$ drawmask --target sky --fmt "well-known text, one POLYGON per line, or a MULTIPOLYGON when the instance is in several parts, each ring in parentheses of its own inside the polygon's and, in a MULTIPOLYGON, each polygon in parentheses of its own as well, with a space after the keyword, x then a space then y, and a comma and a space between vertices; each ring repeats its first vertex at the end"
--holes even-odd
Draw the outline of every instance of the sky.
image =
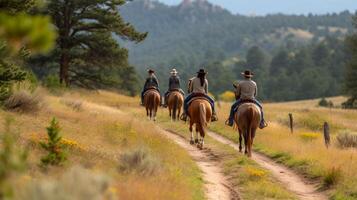
MULTIPOLYGON (((219 5, 229 10, 233 13, 237 13, 247 15, 262 15, 278 13, 291 14, 307 14, 311 13, 316 14, 323 14, 348 10, 356 13, 357 7, 357 0, 207 0, 213 3, 219 5)), ((183 0, 158 0, 164 3, 170 5, 175 5, 179 4, 183 0)))

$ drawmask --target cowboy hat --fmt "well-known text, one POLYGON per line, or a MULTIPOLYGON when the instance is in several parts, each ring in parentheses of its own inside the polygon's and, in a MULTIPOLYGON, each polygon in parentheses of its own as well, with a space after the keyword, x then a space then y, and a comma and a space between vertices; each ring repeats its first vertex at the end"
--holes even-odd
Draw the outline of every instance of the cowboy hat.
POLYGON ((204 70, 204 69, 200 69, 197 73, 198 74, 206 74, 209 73, 204 70))
POLYGON ((172 71, 170 73, 174 75, 178 74, 177 70, 176 69, 172 69, 172 71))
POLYGON ((155 73, 155 71, 151 69, 148 69, 147 72, 150 73, 155 73))
POLYGON ((249 70, 246 70, 240 74, 243 75, 245 77, 249 78, 253 77, 254 73, 253 73, 249 70))

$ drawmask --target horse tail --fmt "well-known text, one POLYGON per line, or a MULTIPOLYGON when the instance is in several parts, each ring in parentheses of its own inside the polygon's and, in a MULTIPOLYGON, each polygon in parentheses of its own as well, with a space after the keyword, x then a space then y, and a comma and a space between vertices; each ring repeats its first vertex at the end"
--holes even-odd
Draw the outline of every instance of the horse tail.
POLYGON ((174 97, 173 112, 173 119, 176 120, 176 116, 178 107, 178 103, 179 99, 178 95, 175 95, 174 97))
POLYGON ((152 104, 152 108, 154 112, 155 114, 157 110, 158 105, 157 107, 157 105, 160 103, 157 101, 156 94, 157 93, 153 93, 152 98, 153 96, 152 104))
POLYGON ((201 137, 205 137, 205 131, 204 127, 205 127, 207 122, 206 121, 206 111, 204 103, 200 103, 199 106, 199 131, 201 135, 201 137))
POLYGON ((254 115, 254 111, 252 107, 250 107, 248 108, 247 117, 247 131, 246 129, 247 135, 247 139, 249 154, 251 153, 252 139, 252 123, 254 115))

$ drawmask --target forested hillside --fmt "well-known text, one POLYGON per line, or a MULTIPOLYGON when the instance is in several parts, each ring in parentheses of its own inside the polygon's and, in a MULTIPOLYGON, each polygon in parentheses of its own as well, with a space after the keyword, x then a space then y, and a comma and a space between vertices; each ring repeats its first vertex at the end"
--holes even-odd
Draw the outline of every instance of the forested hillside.
POLYGON ((159 77, 165 85, 162 89, 166 89, 166 78, 171 67, 178 68, 183 79, 189 78, 201 65, 209 69, 210 79, 212 92, 217 95, 226 90, 231 89, 231 82, 239 78, 240 69, 251 68, 256 72, 258 82, 261 86, 260 98, 271 100, 288 100, 320 97, 340 94, 342 90, 342 82, 344 74, 344 37, 353 31, 352 14, 346 11, 338 14, 314 15, 287 15, 279 14, 264 16, 252 16, 234 15, 227 11, 204 0, 190 1, 186 0, 177 6, 168 6, 158 2, 147 0, 143 1, 137 0, 120 8, 120 12, 127 21, 136 25, 139 31, 150 32, 145 42, 139 45, 127 44, 130 54, 131 63, 137 66, 141 75, 148 66, 157 69, 159 77), (250 49, 251 56, 247 55, 250 49), (278 91, 274 89, 281 87, 278 91))

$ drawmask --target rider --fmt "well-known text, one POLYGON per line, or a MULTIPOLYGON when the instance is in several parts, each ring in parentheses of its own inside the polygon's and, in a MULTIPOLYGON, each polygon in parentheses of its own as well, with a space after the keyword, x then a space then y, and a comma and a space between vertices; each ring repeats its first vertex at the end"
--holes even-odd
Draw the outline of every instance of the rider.
POLYGON ((155 71, 151 69, 149 69, 148 71, 147 69, 148 75, 148 76, 145 83, 143 90, 141 94, 141 105, 143 105, 143 98, 146 91, 150 89, 155 89, 160 93, 159 87, 159 83, 157 78, 155 74, 155 71))
POLYGON ((259 101, 255 98, 257 95, 257 85, 252 79, 253 75, 254 75, 249 69, 241 73, 244 77, 244 80, 240 81, 238 84, 233 86, 237 89, 236 90, 237 101, 232 105, 229 118, 225 123, 229 126, 233 126, 234 122, 234 117, 235 109, 240 105, 245 102, 253 101, 260 109, 261 111, 261 120, 259 128, 261 129, 266 128, 267 124, 264 119, 263 111, 262 106, 259 101))
POLYGON ((167 107, 168 95, 169 97, 170 92, 174 91, 178 91, 179 92, 184 96, 185 94, 183 90, 181 89, 180 84, 180 77, 177 75, 178 73, 176 69, 172 69, 171 73, 171 77, 169 79, 169 88, 167 92, 165 93, 164 100, 164 107, 167 107))
POLYGON ((209 95, 208 97, 208 79, 207 81, 206 76, 207 72, 203 69, 200 69, 197 73, 197 77, 191 78, 189 81, 189 87, 188 92, 190 93, 186 98, 184 102, 184 112, 182 116, 182 120, 185 121, 187 120, 188 104, 193 97, 203 95, 207 98, 211 105, 212 109, 212 116, 211 121, 217 121, 218 119, 215 112, 214 101, 209 95))

